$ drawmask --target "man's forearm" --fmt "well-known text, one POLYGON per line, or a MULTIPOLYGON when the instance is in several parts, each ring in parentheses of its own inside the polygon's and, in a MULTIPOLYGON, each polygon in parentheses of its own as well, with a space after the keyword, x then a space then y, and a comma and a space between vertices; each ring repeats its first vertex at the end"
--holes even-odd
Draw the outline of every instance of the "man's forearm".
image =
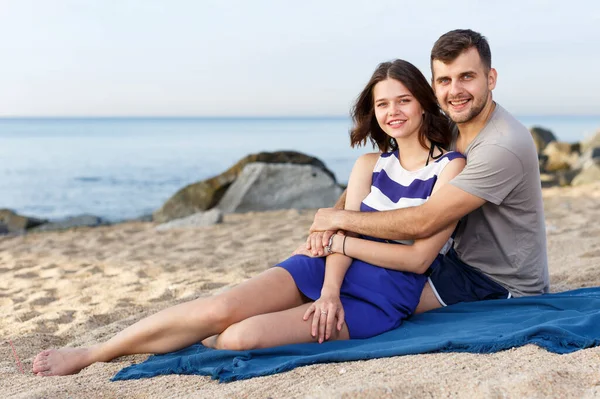
POLYGON ((434 234, 429 222, 419 207, 412 207, 388 211, 374 212, 341 211, 336 213, 334 222, 337 228, 348 231, 384 239, 403 240, 411 240, 428 237, 434 234))

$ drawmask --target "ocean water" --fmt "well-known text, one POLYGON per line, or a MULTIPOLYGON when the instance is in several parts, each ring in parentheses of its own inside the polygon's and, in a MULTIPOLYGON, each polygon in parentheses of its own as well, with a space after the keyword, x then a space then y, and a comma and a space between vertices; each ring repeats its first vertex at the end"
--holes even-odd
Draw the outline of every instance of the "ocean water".
MULTIPOLYGON (((372 151, 371 147, 350 149, 348 132, 351 124, 348 118, 333 118, 114 118, 0 119, 0 208, 8 208, 25 215, 54 219, 87 213, 97 215, 111 221, 135 218, 152 212, 183 186, 221 173, 247 154, 263 151, 292 150, 303 152, 321 159, 335 174, 338 182, 346 183, 355 159, 362 153, 372 151)), ((560 140, 574 142, 600 129, 600 116, 524 116, 518 118, 527 126, 537 125, 551 129, 560 140)))

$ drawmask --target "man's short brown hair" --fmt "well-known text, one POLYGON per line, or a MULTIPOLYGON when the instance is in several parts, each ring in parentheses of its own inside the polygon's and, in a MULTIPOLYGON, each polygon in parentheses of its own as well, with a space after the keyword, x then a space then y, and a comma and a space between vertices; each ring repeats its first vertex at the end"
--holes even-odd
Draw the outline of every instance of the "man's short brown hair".
POLYGON ((486 38, 479 33, 468 29, 458 29, 446 33, 439 38, 435 43, 431 52, 430 66, 433 73, 433 60, 439 60, 446 64, 452 62, 461 54, 465 51, 475 47, 487 72, 491 69, 491 53, 489 45, 486 38))

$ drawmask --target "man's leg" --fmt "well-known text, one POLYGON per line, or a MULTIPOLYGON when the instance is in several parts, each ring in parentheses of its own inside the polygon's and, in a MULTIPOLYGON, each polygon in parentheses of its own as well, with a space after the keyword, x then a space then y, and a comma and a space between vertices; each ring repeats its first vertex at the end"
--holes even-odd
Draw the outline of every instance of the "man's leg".
POLYGON ((421 295, 419 303, 414 313, 417 314, 421 313, 438 308, 442 306, 438 300, 429 282, 428 281, 425 285, 421 295))

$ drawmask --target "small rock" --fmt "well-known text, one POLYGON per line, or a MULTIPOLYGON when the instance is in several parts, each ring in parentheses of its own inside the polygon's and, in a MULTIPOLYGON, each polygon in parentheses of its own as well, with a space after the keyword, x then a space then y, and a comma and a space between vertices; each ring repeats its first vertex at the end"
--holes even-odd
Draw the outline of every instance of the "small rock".
POLYGON ((146 214, 148 215, 143 215, 136 218, 131 221, 142 222, 151 222, 153 221, 153 217, 152 214, 146 214))
POLYGON ((199 212, 184 218, 176 219, 166 223, 160 224, 154 228, 158 231, 166 231, 174 228, 197 227, 203 227, 221 223, 223 219, 223 213, 218 209, 214 208, 205 212, 199 212))
POLYGON ((99 216, 87 215, 82 215, 71 217, 66 218, 62 220, 44 224, 30 230, 33 231, 39 232, 46 231, 56 231, 79 227, 96 227, 101 225, 106 224, 99 216))
POLYGON ((0 209, 0 223, 4 225, 7 229, 9 233, 23 234, 27 230, 47 222, 47 220, 19 215, 13 211, 8 209, 0 209))

